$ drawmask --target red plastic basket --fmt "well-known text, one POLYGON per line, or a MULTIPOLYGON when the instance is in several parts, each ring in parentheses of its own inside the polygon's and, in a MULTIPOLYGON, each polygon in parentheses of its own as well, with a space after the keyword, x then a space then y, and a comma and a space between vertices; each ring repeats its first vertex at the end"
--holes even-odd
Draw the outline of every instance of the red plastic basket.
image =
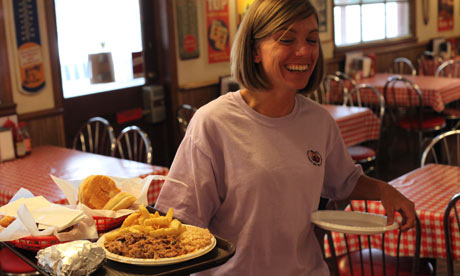
POLYGON ((94 221, 95 220, 98 233, 103 233, 118 227, 121 226, 127 215, 118 218, 114 218, 97 216, 93 216, 94 221))
POLYGON ((21 238, 17 240, 11 241, 9 241, 9 243, 16 247, 28 250, 35 251, 57 244, 61 243, 65 243, 64 242, 59 241, 56 236, 52 235, 54 236, 29 236, 21 238))

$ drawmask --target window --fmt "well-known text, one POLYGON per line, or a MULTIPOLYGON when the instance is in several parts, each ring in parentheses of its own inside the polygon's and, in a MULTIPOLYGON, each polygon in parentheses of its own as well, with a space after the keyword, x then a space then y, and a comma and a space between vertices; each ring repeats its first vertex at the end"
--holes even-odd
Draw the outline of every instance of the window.
POLYGON ((56 21, 57 29, 59 58, 64 99, 68 98, 95 93, 142 85, 146 82, 143 74, 137 74, 132 64, 142 63, 142 39, 139 0, 100 0, 96 1, 90 0, 55 0, 56 21))
POLYGON ((334 38, 336 46, 349 46, 355 44, 376 41, 383 41, 398 38, 408 37, 411 35, 410 24, 410 0, 334 0, 334 38))

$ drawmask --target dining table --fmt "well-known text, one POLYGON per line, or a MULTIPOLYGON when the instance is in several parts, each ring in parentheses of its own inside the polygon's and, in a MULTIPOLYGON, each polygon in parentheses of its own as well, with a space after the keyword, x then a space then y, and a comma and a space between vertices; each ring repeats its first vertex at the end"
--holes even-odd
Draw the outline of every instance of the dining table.
MULTIPOLYGON (((460 78, 452 78, 421 75, 415 75, 417 76, 403 74, 402 76, 409 80, 418 86, 422 92, 423 104, 425 106, 431 107, 434 111, 441 112, 445 109, 446 104, 460 99, 460 78)), ((382 73, 378 73, 373 76, 356 81, 356 85, 364 84, 365 83, 373 86, 383 94, 385 85, 389 77, 397 75, 398 74, 382 73)), ((402 83, 396 85, 396 96, 398 99, 398 104, 409 104, 409 99, 402 83)), ((378 102, 377 97, 370 95, 368 96, 362 96, 363 99, 369 99, 369 101, 376 103, 378 102)), ((359 93, 366 93, 364 90, 359 93)))
POLYGON ((379 139, 381 123, 378 117, 374 114, 372 110, 366 107, 349 106, 339 105, 329 105, 323 104, 323 106, 335 120, 340 130, 343 139, 346 146, 352 146, 370 140, 375 140, 379 139))
MULTIPOLYGON (((431 163, 411 171, 389 182, 389 183, 409 199, 414 202, 416 211, 420 221, 421 227, 421 242, 420 257, 431 259, 446 259, 446 249, 444 237, 444 212, 451 198, 460 191, 460 166, 454 166, 431 163)), ((385 215, 385 211, 380 201, 367 201, 367 211, 365 208, 365 202, 361 200, 354 200, 350 202, 354 211, 362 212, 368 212, 376 214, 385 215)), ((403 234, 400 245, 400 256, 413 256, 414 252, 414 242, 416 238, 416 230, 413 228, 403 234)), ((398 230, 386 231, 385 240, 385 247, 386 253, 395 256, 397 252, 398 234, 398 230)), ((451 231, 456 234, 452 235, 453 255, 456 260, 460 260, 460 231, 456 223, 451 223, 451 231)), ((344 235, 333 231, 333 241, 336 254, 340 255, 345 253, 346 246, 344 235)), ((351 251, 359 249, 358 244, 358 239, 356 235, 347 235, 347 241, 351 251)), ((382 235, 372 235, 372 246, 375 247, 382 244, 382 235)), ((325 241, 325 250, 327 255, 330 253, 329 244, 325 241)), ((398 213, 395 218, 401 222, 401 217, 398 213)), ((345 210, 351 210, 350 205, 345 210)))
MULTIPOLYGON (((51 202, 61 204, 68 203, 64 194, 52 180, 51 175, 65 180, 74 181, 82 180, 88 176, 93 174, 97 174, 125 178, 145 177, 148 175, 166 175, 169 171, 167 167, 159 166, 97 154, 61 147, 46 145, 34 148, 31 154, 24 157, 0 163, 0 206, 7 204, 20 188, 24 188, 28 190, 36 196, 41 195, 51 202)), ((164 180, 152 180, 147 195, 149 204, 154 204, 162 186, 164 180)))

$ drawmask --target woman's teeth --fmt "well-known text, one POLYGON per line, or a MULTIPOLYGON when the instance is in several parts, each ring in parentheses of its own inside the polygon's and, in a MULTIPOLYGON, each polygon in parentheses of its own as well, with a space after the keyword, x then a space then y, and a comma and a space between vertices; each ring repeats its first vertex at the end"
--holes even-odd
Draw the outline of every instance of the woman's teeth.
POLYGON ((287 65, 286 67, 289 71, 304 72, 308 70, 308 66, 306 65, 287 65))

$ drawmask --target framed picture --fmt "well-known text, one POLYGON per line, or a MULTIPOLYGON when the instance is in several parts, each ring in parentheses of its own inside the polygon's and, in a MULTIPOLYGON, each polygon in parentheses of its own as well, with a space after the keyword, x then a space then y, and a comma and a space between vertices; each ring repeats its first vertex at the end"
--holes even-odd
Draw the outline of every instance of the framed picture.
POLYGON ((316 9, 318 14, 319 24, 319 31, 322 32, 327 32, 328 30, 328 1, 320 0, 312 0, 310 1, 316 9))

